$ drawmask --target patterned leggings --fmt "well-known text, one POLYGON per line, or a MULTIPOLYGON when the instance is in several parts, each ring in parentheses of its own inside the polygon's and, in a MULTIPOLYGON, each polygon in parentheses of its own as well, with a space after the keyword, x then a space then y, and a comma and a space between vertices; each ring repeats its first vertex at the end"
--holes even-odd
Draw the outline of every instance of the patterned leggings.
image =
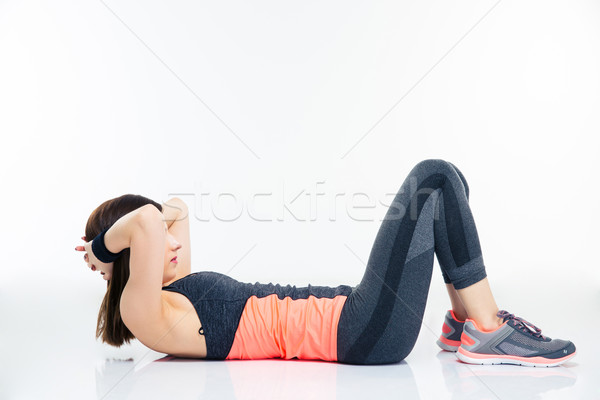
POLYGON ((469 189, 463 174, 452 164, 443 160, 432 159, 420 162, 412 170, 400 188, 383 221, 372 248, 363 278, 348 297, 339 319, 337 337, 337 348, 338 362, 354 364, 384 364, 400 362, 410 353, 413 348, 420 330, 430 284, 435 254, 442 269, 444 281, 453 284, 456 289, 465 288, 485 278, 486 274, 476 227, 468 202, 469 189))

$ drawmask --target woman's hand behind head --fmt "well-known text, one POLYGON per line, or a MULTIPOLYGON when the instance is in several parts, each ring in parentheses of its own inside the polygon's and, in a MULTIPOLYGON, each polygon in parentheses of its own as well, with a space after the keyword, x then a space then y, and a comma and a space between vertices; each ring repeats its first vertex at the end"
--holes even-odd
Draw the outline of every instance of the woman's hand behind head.
MULTIPOLYGON (((85 252, 84 256, 84 260, 88 266, 92 271, 99 271, 103 277, 103 279, 107 281, 111 279, 112 274, 113 270, 114 262, 108 263, 104 263, 97 259, 94 254, 91 247, 92 245, 92 241, 88 241, 82 246, 76 246, 75 249, 77 251, 81 251, 85 252)), ((82 236, 82 240, 86 240, 86 236, 82 236)))

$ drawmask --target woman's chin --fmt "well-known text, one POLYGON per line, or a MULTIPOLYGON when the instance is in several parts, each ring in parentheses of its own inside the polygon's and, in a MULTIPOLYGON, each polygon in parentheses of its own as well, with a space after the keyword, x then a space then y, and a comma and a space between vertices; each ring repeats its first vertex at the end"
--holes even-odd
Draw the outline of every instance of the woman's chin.
POLYGON ((163 277, 163 283, 171 281, 176 278, 177 274, 177 271, 176 264, 172 264, 174 265, 169 265, 169 267, 168 268, 164 270, 163 277))

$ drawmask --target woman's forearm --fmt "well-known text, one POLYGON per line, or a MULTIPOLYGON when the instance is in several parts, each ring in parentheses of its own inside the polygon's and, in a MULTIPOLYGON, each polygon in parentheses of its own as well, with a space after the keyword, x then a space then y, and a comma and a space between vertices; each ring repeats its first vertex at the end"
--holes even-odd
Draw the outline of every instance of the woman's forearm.
POLYGON ((181 218, 185 218, 187 215, 187 207, 186 203, 176 197, 162 203, 163 210, 163 214, 168 228, 170 228, 173 223, 181 218))
POLYGON ((147 204, 124 215, 115 222, 106 233, 104 237, 105 246, 110 251, 114 253, 118 253, 124 249, 131 247, 131 239, 133 231, 139 226, 139 221, 141 213, 149 207, 153 207, 158 211, 152 204, 147 204))

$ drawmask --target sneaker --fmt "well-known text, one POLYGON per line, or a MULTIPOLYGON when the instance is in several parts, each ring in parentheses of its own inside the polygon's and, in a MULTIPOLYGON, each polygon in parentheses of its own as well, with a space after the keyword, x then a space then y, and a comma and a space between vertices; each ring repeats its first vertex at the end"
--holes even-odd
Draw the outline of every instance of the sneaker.
POLYGON ((458 320, 452 310, 448 310, 445 317, 445 320, 442 327, 442 333, 437 341, 438 346, 444 350, 453 352, 457 351, 461 343, 461 335, 463 331, 463 326, 465 321, 458 320))
POLYGON ((509 364, 540 367, 549 367, 559 365, 575 356, 576 352, 575 346, 572 342, 559 339, 552 339, 541 334, 541 330, 532 324, 501 309, 497 314, 498 318, 503 318, 504 324, 492 331, 485 331, 479 328, 471 318, 466 320, 461 338, 461 344, 456 354, 461 361, 472 364, 509 364))

